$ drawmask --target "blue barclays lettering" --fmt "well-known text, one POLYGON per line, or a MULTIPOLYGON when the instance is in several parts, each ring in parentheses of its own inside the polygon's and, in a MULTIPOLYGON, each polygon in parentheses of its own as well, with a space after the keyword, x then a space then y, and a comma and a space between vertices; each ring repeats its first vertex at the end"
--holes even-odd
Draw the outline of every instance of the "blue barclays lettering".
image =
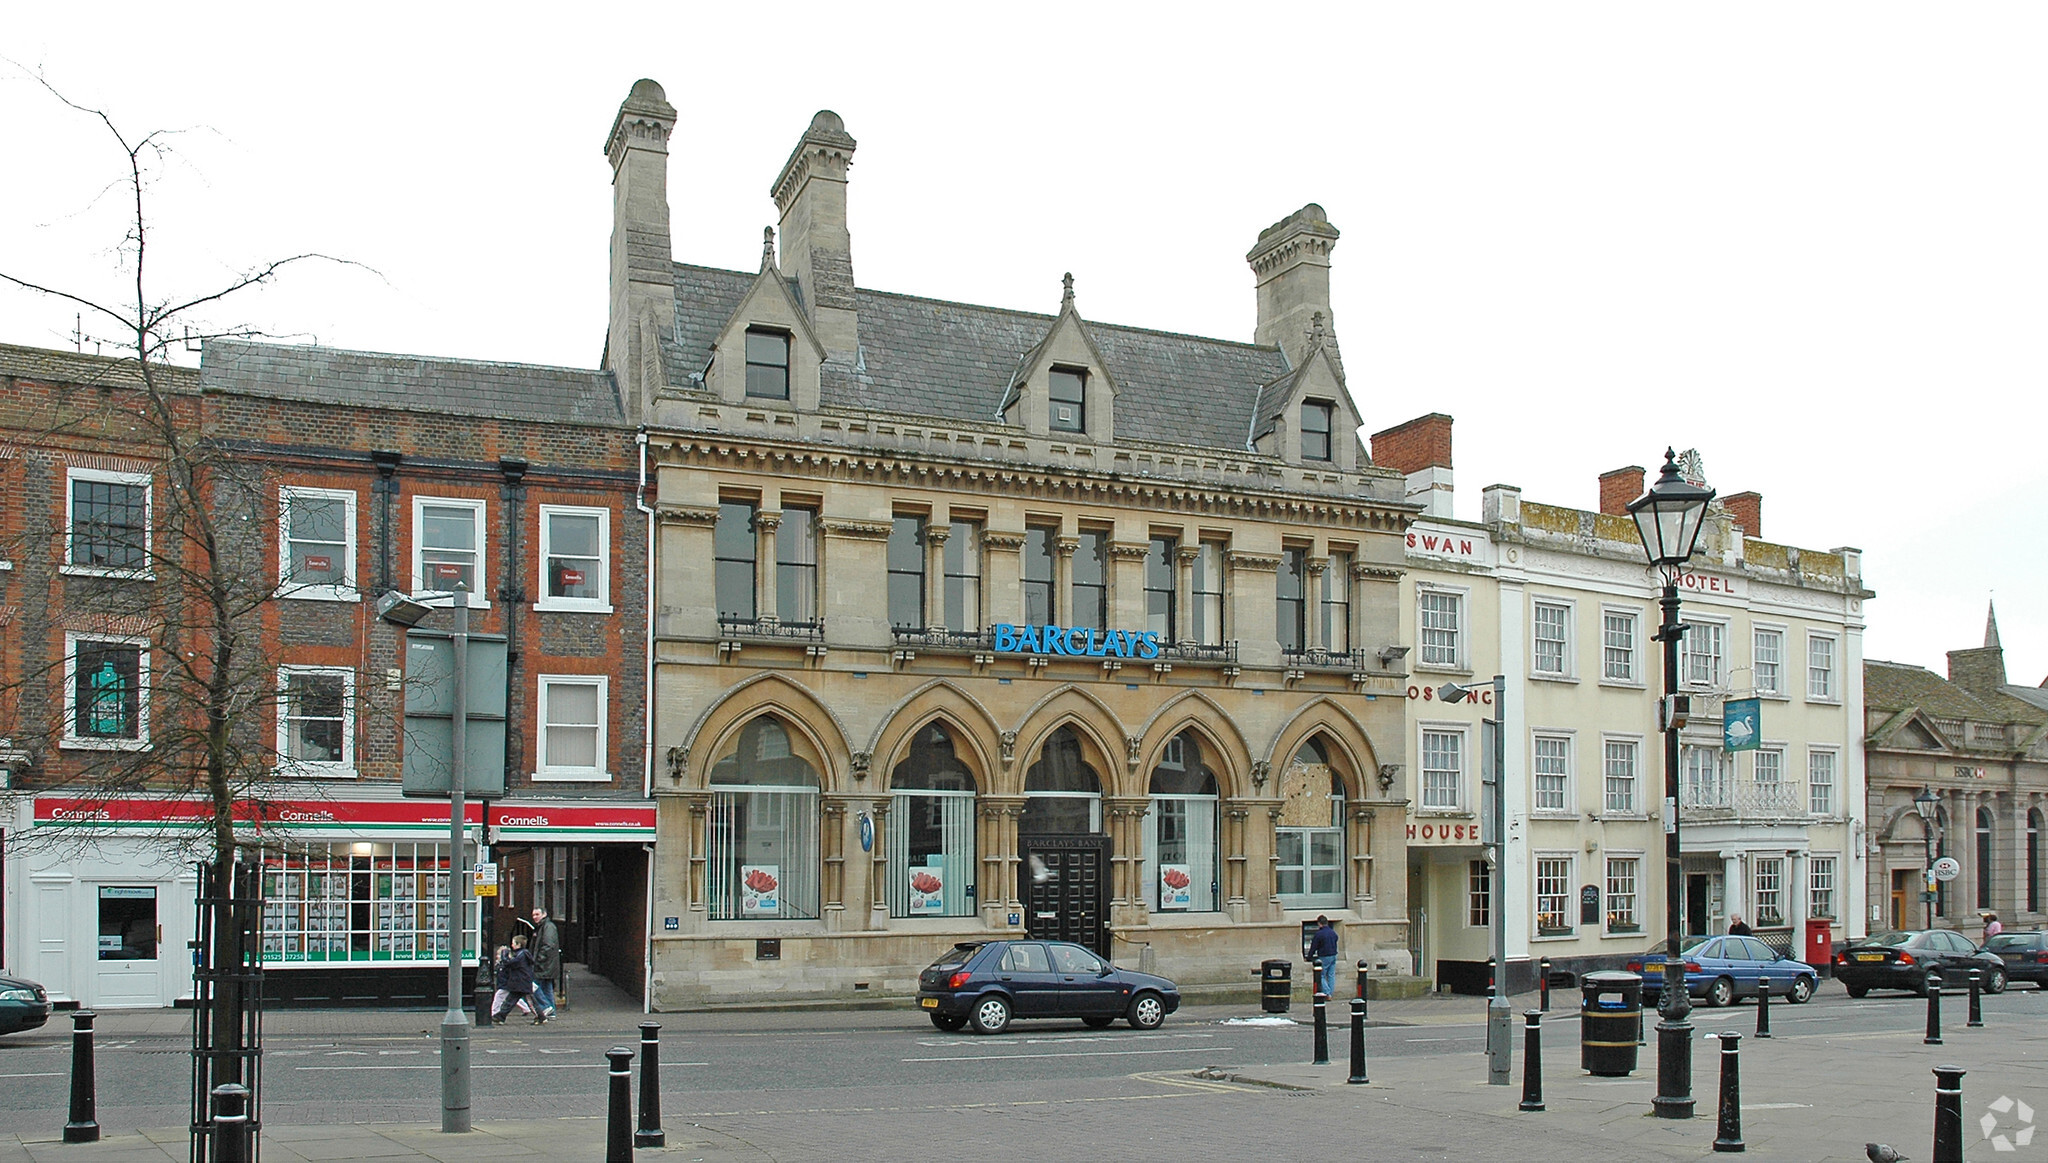
POLYGON ((1018 639, 1016 627, 1010 624, 996 624, 993 629, 993 650, 1000 652, 1010 652, 1018 649, 1018 639))
POLYGON ((1087 641, 1087 654, 1091 657, 1104 657, 1110 653, 1110 642, 1107 632, 1102 632, 1089 627, 1086 631, 1087 641))
POLYGON ((1139 635, 1139 646, 1138 657, 1142 659, 1154 659, 1160 656, 1158 632, 1145 631, 1139 635))

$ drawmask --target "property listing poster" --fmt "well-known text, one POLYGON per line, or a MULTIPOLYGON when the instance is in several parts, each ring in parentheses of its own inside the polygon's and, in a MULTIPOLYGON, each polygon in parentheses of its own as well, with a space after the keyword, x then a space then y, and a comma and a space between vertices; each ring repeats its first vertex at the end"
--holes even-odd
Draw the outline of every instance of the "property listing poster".
POLYGON ((942 864, 935 862, 912 872, 909 880, 909 911, 912 916, 943 914, 944 871, 942 864))
POLYGON ((771 917, 779 915, 779 865, 742 865, 740 870, 742 891, 741 904, 741 917, 771 917))
POLYGON ((1162 864, 1160 868, 1160 892, 1159 897, 1161 910, 1188 910, 1191 906, 1191 888, 1193 881, 1189 866, 1184 864, 1162 864))

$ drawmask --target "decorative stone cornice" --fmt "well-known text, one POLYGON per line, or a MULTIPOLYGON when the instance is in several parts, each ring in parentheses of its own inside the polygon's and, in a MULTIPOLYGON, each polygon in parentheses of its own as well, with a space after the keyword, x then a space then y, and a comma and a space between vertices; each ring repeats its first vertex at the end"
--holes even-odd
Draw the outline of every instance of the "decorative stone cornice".
POLYGON ((615 169, 621 164, 628 148, 640 148, 666 154, 668 140, 677 118, 677 109, 666 101, 662 86, 649 79, 637 81, 620 108, 606 140, 605 153, 615 169))
POLYGON ((1263 230, 1253 248, 1246 254, 1246 259, 1261 280, 1282 268, 1304 260, 1315 261, 1327 265, 1330 254, 1341 234, 1329 223, 1322 207, 1311 203, 1286 218, 1263 230))
POLYGON ((827 519, 819 522, 826 535, 852 539, 886 541, 891 534, 891 525, 887 523, 833 519, 827 519))
POLYGON ((1009 551, 1013 552, 1021 550, 1025 542, 1025 534, 988 530, 982 533, 982 544, 987 549, 1009 551))
POLYGON ((1398 582, 1407 572, 1398 568, 1363 562, 1354 562, 1349 570, 1353 579, 1369 579, 1392 582, 1398 582))
POLYGON ((1242 552, 1230 552, 1228 556, 1228 562, 1231 569, 1261 572, 1277 572, 1280 564, 1280 557, 1261 555, 1242 552))
POLYGON ((714 507, 704 507, 669 505, 657 507, 657 519, 660 524, 667 526, 712 526, 716 524, 719 511, 714 507))
POLYGON ((787 215, 792 202, 807 180, 814 175, 831 180, 844 181, 858 142, 846 132, 842 118, 830 110, 820 110, 793 150, 770 192, 780 212, 787 215))
POLYGON ((1148 557, 1150 552, 1150 544, 1143 542, 1111 542, 1109 546, 1109 556, 1113 559, 1142 561, 1148 557))

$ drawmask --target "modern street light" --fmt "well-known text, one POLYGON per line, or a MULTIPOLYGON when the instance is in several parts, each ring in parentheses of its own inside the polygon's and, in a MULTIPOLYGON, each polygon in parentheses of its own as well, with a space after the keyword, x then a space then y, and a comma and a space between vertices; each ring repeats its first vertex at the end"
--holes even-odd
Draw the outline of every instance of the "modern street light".
POLYGON ((1924 787, 1912 802, 1914 809, 1923 822, 1923 835, 1925 847, 1925 860, 1922 897, 1926 928, 1934 928, 1934 906, 1937 894, 1934 867, 1936 857, 1935 832, 1939 799, 1928 787, 1924 787))
POLYGON ((1653 1100, 1654 1114, 1666 1118, 1693 1118, 1690 1006, 1682 954, 1682 867, 1679 814, 1679 734, 1690 706, 1678 693, 1679 643, 1686 628, 1679 620, 1679 576, 1695 552, 1713 490, 1682 479, 1673 450, 1669 448, 1657 483, 1626 508, 1635 521, 1650 564, 1658 570, 1664 583, 1661 597, 1662 623, 1656 638, 1663 646, 1664 689, 1658 724, 1664 735, 1664 779, 1665 871, 1667 939, 1658 1029, 1658 1093, 1653 1100))
MULTIPOLYGON (((1493 982, 1488 1005, 1487 1042, 1489 1085, 1510 1084, 1513 1020, 1506 980, 1505 903, 1510 899, 1506 887, 1504 767, 1505 677, 1498 674, 1492 678, 1495 718, 1482 722, 1491 728, 1483 761, 1491 774, 1483 780, 1484 800, 1481 813, 1482 836, 1492 865, 1491 899, 1489 904, 1490 938, 1493 982)), ((1466 699, 1477 702, 1483 686, 1446 683, 1438 689, 1438 701, 1452 705, 1466 699)))
MULTIPOLYGON (((451 594, 456 621, 453 636, 453 706, 450 769, 450 825, 445 939, 447 943, 447 1008, 441 1023, 441 1090, 444 1133, 466 1133, 472 1129, 470 1060, 470 1025, 462 991, 463 905, 467 874, 464 866, 465 780, 467 697, 466 669, 469 632, 468 588, 458 581, 451 594)), ((430 606, 393 592, 377 603, 380 618, 409 630, 422 620, 430 606)), ((485 952, 480 938, 479 957, 485 952)))

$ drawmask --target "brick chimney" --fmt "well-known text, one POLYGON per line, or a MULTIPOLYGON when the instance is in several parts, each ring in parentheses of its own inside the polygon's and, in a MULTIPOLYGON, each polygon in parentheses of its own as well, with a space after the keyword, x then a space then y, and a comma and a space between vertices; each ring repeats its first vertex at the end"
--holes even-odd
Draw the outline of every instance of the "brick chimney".
POLYGON ((1645 491, 1645 469, 1640 466, 1628 466, 1603 473, 1599 478, 1599 512, 1606 515, 1627 515, 1627 505, 1642 496, 1645 491))
POLYGON ((1452 416, 1433 412, 1376 433, 1371 438, 1371 456, 1376 466, 1403 472, 1407 478, 1406 497, 1424 504, 1424 516, 1447 518, 1452 516, 1453 479, 1452 474, 1452 416))
POLYGON ((1257 288, 1257 319, 1253 343, 1280 346, 1292 366, 1300 366, 1310 350, 1310 332, 1320 327, 1332 355, 1336 355, 1334 319, 1330 304, 1329 259, 1340 232, 1330 224, 1321 205, 1311 203, 1262 231, 1245 258, 1254 270, 1257 288))
POLYGON ((610 306, 604 365, 616 376, 629 414, 636 418, 667 380, 660 339, 674 328, 675 291, 669 206, 666 190, 669 139, 678 115, 655 80, 637 80, 619 110, 604 146, 614 172, 614 220, 610 246, 610 306))
POLYGON ((789 157, 770 191, 780 212, 781 268, 796 278, 813 327, 831 359, 854 363, 858 346, 854 272, 851 264, 847 204, 848 173, 857 144, 836 113, 823 109, 816 114, 789 157))
POLYGON ((1722 497, 1721 501, 1736 525, 1740 527, 1747 538, 1761 540, 1761 495, 1753 490, 1722 497))

